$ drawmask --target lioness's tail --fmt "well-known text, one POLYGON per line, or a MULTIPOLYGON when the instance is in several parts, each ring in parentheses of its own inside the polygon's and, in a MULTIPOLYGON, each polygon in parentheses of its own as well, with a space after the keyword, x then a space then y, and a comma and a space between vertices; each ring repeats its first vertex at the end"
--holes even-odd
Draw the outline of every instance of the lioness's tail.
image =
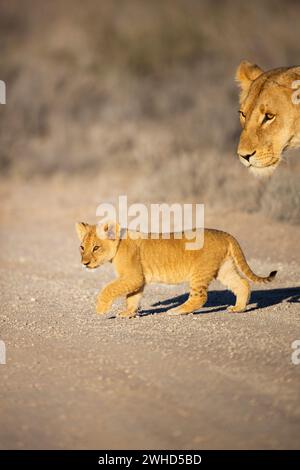
POLYGON ((256 283, 266 283, 271 282, 275 277, 278 271, 273 271, 266 277, 257 276, 251 269, 248 264, 241 248, 237 241, 232 237, 231 237, 229 242, 229 246, 230 254, 232 257, 237 268, 250 280, 256 283))

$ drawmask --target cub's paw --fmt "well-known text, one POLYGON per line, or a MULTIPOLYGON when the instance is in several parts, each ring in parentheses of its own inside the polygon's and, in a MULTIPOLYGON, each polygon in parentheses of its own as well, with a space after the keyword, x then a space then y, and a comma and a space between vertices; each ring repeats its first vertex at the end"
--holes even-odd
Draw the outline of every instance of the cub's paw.
POLYGON ((132 318, 136 317, 137 313, 137 311, 134 311, 126 310, 121 312, 116 316, 123 318, 132 318))
POLYGON ((103 315, 107 313, 110 309, 111 304, 109 304, 102 302, 97 302, 96 306, 96 310, 97 314, 103 315))
POLYGON ((235 306, 229 306, 227 309, 228 312, 236 313, 240 313, 244 312, 246 308, 245 307, 235 306))
POLYGON ((193 312, 185 311, 182 307, 178 306, 180 307, 175 307, 171 309, 168 310, 167 313, 170 316, 186 315, 191 313, 193 312))

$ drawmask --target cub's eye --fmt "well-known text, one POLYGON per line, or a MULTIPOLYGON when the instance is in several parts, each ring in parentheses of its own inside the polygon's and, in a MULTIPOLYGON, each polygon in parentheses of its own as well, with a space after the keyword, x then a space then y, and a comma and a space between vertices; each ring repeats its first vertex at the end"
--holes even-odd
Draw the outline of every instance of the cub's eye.
POLYGON ((240 116, 244 118, 245 120, 246 116, 245 113, 240 110, 239 111, 240 116))
POLYGON ((84 251, 84 248, 81 244, 80 249, 80 251, 84 251))
POLYGON ((94 246, 93 251, 97 251, 100 247, 98 246, 94 246))
POLYGON ((262 122, 262 124, 263 124, 274 119, 275 117, 275 115, 271 113, 266 113, 264 116, 264 118, 262 122))

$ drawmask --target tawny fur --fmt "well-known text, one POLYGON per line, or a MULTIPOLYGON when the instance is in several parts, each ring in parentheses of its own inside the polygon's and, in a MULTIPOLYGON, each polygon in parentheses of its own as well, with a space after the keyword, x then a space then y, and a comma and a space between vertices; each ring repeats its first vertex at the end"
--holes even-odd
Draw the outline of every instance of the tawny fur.
POLYGON ((125 296, 127 300, 127 307, 119 316, 124 317, 132 317, 136 315, 145 285, 149 283, 161 283, 174 284, 189 281, 190 291, 188 300, 178 307, 169 310, 170 315, 189 314, 199 309, 206 303, 208 286, 213 279, 217 278, 236 295, 236 306, 229 307, 231 311, 241 311, 245 310, 250 294, 250 287, 247 279, 257 283, 265 283, 271 281, 277 273, 273 272, 267 277, 260 277, 252 272, 237 241, 229 234, 218 230, 206 229, 204 233, 204 244, 201 249, 193 250, 186 250, 186 243, 192 241, 185 238, 175 239, 172 233, 170 239, 144 239, 137 233, 134 240, 132 237, 120 238, 120 229, 118 224, 108 223, 100 226, 77 223, 76 228, 81 244, 82 263, 92 270, 107 262, 112 262, 116 271, 118 278, 103 288, 97 297, 96 312, 103 315, 109 311, 114 300, 121 296, 125 296))
POLYGON ((298 96, 300 99, 300 92, 292 88, 292 84, 300 79, 300 66, 276 69, 265 72, 259 67, 244 60, 239 66, 236 73, 236 79, 240 86, 240 115, 241 125, 243 129, 240 138, 238 149, 239 160, 253 173, 258 176, 267 176, 273 173, 281 159, 283 151, 289 148, 300 148, 300 104, 296 104, 292 97, 298 96), (241 155, 252 155, 248 161, 241 155))

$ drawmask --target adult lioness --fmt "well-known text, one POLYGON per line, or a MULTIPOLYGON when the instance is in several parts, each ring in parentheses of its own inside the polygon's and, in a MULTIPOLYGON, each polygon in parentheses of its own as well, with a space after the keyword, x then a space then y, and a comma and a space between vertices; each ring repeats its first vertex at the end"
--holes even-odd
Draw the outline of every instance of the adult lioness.
POLYGON ((300 66, 276 69, 265 72, 259 67, 244 60, 239 66, 236 73, 236 79, 241 87, 240 100, 240 120, 243 129, 240 138, 238 149, 238 155, 241 162, 257 175, 264 176, 273 172, 278 165, 283 151, 289 148, 300 147, 300 66))

